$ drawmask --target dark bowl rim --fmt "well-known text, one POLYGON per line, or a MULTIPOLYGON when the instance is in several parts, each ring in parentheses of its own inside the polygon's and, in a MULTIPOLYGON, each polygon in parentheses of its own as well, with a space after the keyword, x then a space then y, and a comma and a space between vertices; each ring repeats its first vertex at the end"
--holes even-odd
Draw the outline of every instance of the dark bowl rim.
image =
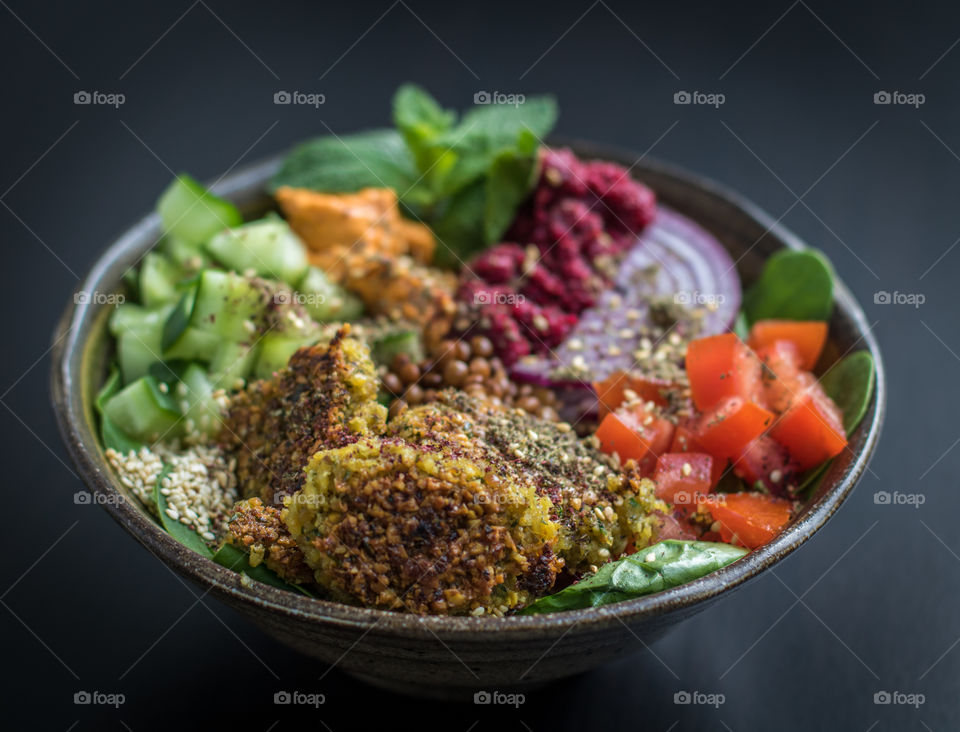
MULTIPOLYGON (((71 298, 55 330, 52 351, 51 394, 59 431, 86 485, 102 505, 117 522, 165 564, 210 591, 240 603, 330 627, 380 633, 409 638, 474 638, 496 634, 522 635, 572 631, 576 627, 591 632, 648 619, 715 600, 760 575, 808 541, 840 507, 864 472, 878 441, 885 409, 886 383, 880 351, 864 313, 840 278, 836 279, 835 305, 853 324, 860 340, 875 358, 876 382, 871 405, 858 431, 867 430, 860 450, 838 482, 809 506, 805 514, 771 542, 725 568, 687 584, 663 592, 602 607, 533 616, 484 617, 419 616, 353 606, 302 596, 257 582, 241 585, 238 574, 189 550, 168 534, 124 493, 108 467, 97 437, 84 419, 80 382, 85 345, 98 314, 92 305, 71 298)), ((565 139, 564 143, 592 157, 634 162, 636 170, 670 178, 704 192, 750 219, 789 249, 806 248, 800 239, 759 207, 717 182, 674 165, 637 156, 621 148, 565 139)), ((155 240, 160 220, 154 212, 130 227, 98 258, 76 291, 94 292, 114 262, 127 252, 146 252, 145 240, 155 240)), ((283 156, 278 155, 235 171, 211 186, 215 193, 226 197, 262 186, 283 156)))

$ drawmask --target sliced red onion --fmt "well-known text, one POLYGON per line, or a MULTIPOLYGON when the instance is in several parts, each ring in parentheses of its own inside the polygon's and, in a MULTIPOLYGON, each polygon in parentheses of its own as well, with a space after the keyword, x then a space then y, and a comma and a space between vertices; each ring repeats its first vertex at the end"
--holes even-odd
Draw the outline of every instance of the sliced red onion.
POLYGON ((638 327, 651 325, 649 304, 652 299, 673 298, 675 303, 704 310, 700 334, 705 335, 723 332, 730 328, 740 307, 741 289, 733 260, 716 238, 693 221, 661 205, 656 218, 624 257, 612 288, 601 295, 595 306, 583 312, 579 322, 551 358, 525 359, 513 367, 512 375, 519 380, 560 389, 575 402, 586 403, 587 394, 576 395, 576 391, 593 390, 588 381, 602 380, 616 371, 632 369, 639 337, 635 332, 638 327), (570 377, 570 365, 584 366, 589 378, 570 377))

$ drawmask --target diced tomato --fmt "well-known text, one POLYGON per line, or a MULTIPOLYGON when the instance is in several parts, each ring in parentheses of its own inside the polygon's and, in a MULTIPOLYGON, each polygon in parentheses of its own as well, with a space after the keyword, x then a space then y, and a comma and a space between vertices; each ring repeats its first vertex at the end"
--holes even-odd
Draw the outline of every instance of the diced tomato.
POLYGON ((746 401, 740 397, 730 397, 702 416, 698 427, 697 438, 710 454, 719 458, 733 459, 739 456, 750 442, 757 438, 772 424, 775 417, 772 413, 752 402, 746 401))
POLYGON ((702 411, 712 408, 722 400, 737 395, 747 400, 755 400, 761 385, 761 364, 750 350, 733 332, 692 340, 687 347, 685 365, 695 406, 702 411))
POLYGON ((816 378, 801 369, 801 357, 794 343, 784 340, 778 340, 757 350, 756 354, 763 365, 763 401, 766 407, 772 411, 779 413, 786 410, 794 400, 795 396, 803 392, 816 378))
POLYGON ((785 447, 800 470, 807 470, 840 453, 847 445, 840 409, 825 393, 818 383, 813 383, 777 420, 770 431, 770 436, 785 447))
POLYGON ((625 409, 609 413, 602 421, 596 432, 600 444, 601 450, 609 454, 617 453, 623 463, 632 458, 646 468, 645 474, 654 468, 656 457, 667 451, 673 436, 674 424, 654 410, 648 410, 644 404, 632 409, 625 409))
POLYGON ((661 519, 661 523, 659 528, 656 532, 656 541, 671 539, 682 540, 692 540, 697 538, 697 535, 685 518, 674 515, 663 515, 661 519))
MULTIPOLYGON (((694 431, 697 425, 688 423, 686 424, 678 424, 675 429, 673 439, 669 448, 669 453, 709 453, 705 446, 700 442, 694 431)), ((713 455, 712 465, 711 486, 716 486, 726 470, 728 462, 726 458, 713 455)))
POLYGON ((800 366, 806 370, 811 370, 817 363, 826 341, 828 330, 828 323, 821 321, 762 320, 752 325, 747 345, 756 350, 781 340, 793 343, 797 349, 801 359, 800 366))
POLYGON ((776 495, 789 496, 789 486, 795 485, 799 468, 786 449, 767 435, 762 435, 750 443, 734 462, 734 473, 745 481, 749 487, 754 488, 758 482, 769 492, 776 495))
POLYGON ((657 497, 669 503, 679 506, 693 506, 697 497, 709 493, 713 485, 712 481, 713 459, 710 455, 701 453, 665 453, 659 456, 653 476, 653 480, 656 485, 655 493, 657 497))
POLYGON ((739 544, 750 549, 754 549, 768 542, 775 537, 790 520, 792 505, 790 501, 761 493, 726 493, 724 499, 711 502, 709 510, 712 517, 719 525, 718 529, 721 539, 726 542, 739 544))
POLYGON ((629 389, 645 402, 650 401, 657 405, 664 406, 668 404, 666 393, 673 389, 677 389, 679 385, 670 381, 628 372, 619 371, 612 374, 602 382, 597 382, 593 385, 598 397, 600 418, 618 408, 625 400, 624 392, 629 389))

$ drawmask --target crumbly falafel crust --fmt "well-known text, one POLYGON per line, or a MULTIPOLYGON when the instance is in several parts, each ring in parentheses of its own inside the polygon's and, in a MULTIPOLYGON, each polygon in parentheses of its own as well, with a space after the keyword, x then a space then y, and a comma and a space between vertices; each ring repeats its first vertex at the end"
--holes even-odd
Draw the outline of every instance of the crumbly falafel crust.
POLYGON ((238 460, 236 472, 241 495, 246 498, 258 495, 266 505, 280 506, 284 498, 299 490, 304 480, 303 468, 317 450, 347 443, 361 435, 382 432, 387 410, 376 402, 378 380, 367 347, 349 336, 349 326, 345 324, 327 346, 318 345, 299 349, 291 358, 287 367, 270 379, 254 382, 231 400, 219 442, 238 460))
POLYGON ((237 503, 234 507, 234 512, 227 525, 226 542, 249 553, 251 565, 255 566, 261 562, 285 580, 294 583, 311 583, 315 580, 313 571, 306 563, 303 553, 289 532, 281 517, 281 511, 273 506, 264 505, 260 498, 254 497, 237 503))

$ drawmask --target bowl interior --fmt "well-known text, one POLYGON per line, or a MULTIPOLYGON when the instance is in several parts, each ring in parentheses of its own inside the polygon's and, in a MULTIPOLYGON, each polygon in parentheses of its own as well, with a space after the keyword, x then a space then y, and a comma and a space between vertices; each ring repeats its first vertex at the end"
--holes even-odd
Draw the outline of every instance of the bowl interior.
MULTIPOLYGON (((885 383, 880 353, 863 313, 845 286, 838 280, 826 364, 852 350, 870 350, 877 366, 876 388, 867 414, 849 441, 849 449, 835 459, 818 487, 789 527, 770 543, 723 570, 672 590, 606 607, 544 616, 493 618, 416 617, 305 598, 257 583, 241 587, 236 574, 186 549, 165 533, 134 497, 129 496, 107 464, 98 440, 93 402, 104 377, 112 352, 106 325, 112 306, 71 301, 55 333, 52 385, 55 410, 64 440, 90 489, 103 496, 100 502, 132 535, 177 571, 237 602, 335 625, 379 628, 407 636, 509 633, 566 628, 573 623, 583 628, 688 611, 744 583, 803 544, 833 514, 859 478, 878 439, 885 399, 885 383)), ((712 232, 732 254, 744 284, 756 278, 766 258, 782 247, 797 248, 804 246, 796 237, 751 204, 714 183, 666 165, 646 161, 628 153, 587 143, 574 143, 570 146, 582 157, 610 159, 630 167, 632 174, 655 190, 660 200, 712 232)), ((121 292, 122 275, 156 244, 160 235, 159 217, 151 214, 123 234, 97 261, 79 291, 104 293, 121 292)), ((273 206, 271 198, 264 193, 264 183, 280 162, 277 157, 228 176, 212 187, 217 193, 235 202, 247 217, 258 216, 273 206)))

